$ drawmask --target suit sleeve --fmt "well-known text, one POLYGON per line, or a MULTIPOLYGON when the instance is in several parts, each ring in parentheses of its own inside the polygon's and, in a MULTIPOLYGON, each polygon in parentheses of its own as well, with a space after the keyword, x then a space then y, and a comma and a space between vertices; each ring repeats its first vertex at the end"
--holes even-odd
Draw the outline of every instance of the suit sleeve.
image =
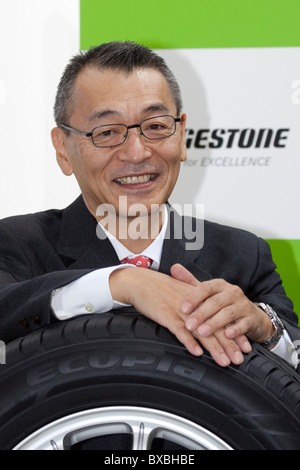
POLYGON ((281 280, 280 276, 276 270, 276 266, 273 261, 271 251, 269 245, 263 240, 258 237, 258 249, 257 264, 248 292, 245 292, 248 297, 254 302, 263 302, 269 304, 276 312, 283 322, 292 341, 300 340, 300 329, 298 326, 298 318, 294 310, 293 303, 287 296, 281 280))
POLYGON ((27 243, 22 243, 20 236, 16 237, 3 223, 0 227, 0 339, 6 343, 16 338, 29 333, 41 327, 57 322, 57 319, 53 313, 50 306, 52 291, 61 287, 92 271, 93 270, 67 270, 62 268, 50 272, 46 272, 36 275, 32 267, 31 258, 31 250, 27 243))

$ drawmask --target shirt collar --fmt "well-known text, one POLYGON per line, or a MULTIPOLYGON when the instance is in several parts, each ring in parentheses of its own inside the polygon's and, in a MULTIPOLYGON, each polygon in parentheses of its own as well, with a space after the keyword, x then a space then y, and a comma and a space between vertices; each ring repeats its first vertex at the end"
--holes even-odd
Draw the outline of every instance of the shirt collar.
POLYGON ((101 225, 100 225, 102 229, 107 236, 111 243, 120 261, 125 258, 132 255, 136 256, 143 255, 148 257, 152 259, 153 261, 151 269, 158 270, 160 265, 162 253, 163 244, 168 223, 168 212, 164 204, 164 218, 162 228, 160 232, 156 238, 143 252, 136 254, 133 253, 129 250, 117 239, 101 225))

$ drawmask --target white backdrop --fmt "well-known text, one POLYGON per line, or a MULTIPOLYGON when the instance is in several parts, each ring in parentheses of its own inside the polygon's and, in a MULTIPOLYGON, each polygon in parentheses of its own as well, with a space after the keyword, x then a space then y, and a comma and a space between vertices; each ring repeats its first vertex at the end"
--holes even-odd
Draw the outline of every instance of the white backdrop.
POLYGON ((179 79, 183 93, 185 108, 188 115, 187 133, 188 151, 188 161, 182 167, 180 180, 171 201, 204 203, 206 218, 249 229, 266 238, 300 239, 300 222, 298 206, 300 201, 300 131, 300 82, 295 80, 300 74, 300 48, 273 48, 205 49, 164 50, 163 55, 179 79))
POLYGON ((50 137, 50 130, 55 125, 52 112, 57 83, 69 58, 79 50, 79 0, 0 0, 0 140, 0 218, 10 215, 37 211, 53 207, 64 207, 75 198, 78 193, 77 185, 73 177, 68 178, 62 175, 56 163, 55 154, 50 137))

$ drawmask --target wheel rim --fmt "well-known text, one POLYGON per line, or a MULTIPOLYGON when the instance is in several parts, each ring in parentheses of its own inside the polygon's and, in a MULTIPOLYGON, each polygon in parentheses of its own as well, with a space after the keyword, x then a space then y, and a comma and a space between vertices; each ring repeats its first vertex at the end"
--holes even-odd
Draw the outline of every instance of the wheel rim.
POLYGON ((140 407, 104 407, 78 412, 64 417, 54 421, 34 432, 17 445, 13 450, 70 450, 72 446, 86 440, 105 435, 124 434, 132 435, 132 450, 149 450, 155 438, 164 439, 190 450, 230 450, 231 448, 227 443, 206 429, 194 423, 179 416, 159 410, 140 407))

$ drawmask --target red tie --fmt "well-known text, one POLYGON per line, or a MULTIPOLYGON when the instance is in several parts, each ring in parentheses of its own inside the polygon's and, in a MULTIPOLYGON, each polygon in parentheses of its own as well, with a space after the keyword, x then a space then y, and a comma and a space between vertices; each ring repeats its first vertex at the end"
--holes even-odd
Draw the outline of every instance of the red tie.
POLYGON ((127 263, 132 264, 138 267, 149 268, 151 267, 153 260, 150 260, 152 259, 145 256, 141 255, 140 256, 128 257, 125 258, 121 260, 121 263, 127 263))

